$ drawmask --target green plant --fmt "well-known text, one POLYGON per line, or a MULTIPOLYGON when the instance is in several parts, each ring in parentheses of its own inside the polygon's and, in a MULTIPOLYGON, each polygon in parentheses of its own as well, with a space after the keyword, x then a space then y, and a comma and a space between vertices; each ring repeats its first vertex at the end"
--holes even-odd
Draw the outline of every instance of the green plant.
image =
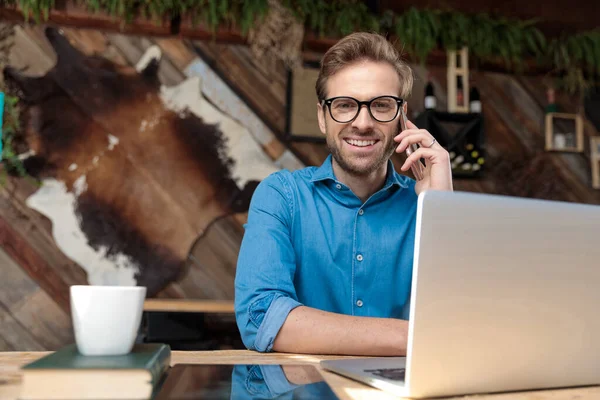
POLYGON ((440 25, 440 19, 438 14, 430 10, 419 10, 412 8, 405 13, 397 17, 395 21, 395 33, 405 47, 407 51, 415 56, 418 61, 425 63, 427 56, 432 50, 438 46, 441 26, 440 25))
POLYGON ((563 77, 555 80, 555 86, 564 90, 570 93, 574 93, 578 91, 584 92, 588 88, 600 83, 600 30, 580 33, 572 36, 563 36, 553 40, 549 43, 547 54, 548 62, 553 65, 553 69, 550 73, 563 77))
MULTIPOLYGON (((20 113, 19 98, 8 91, 4 84, 0 82, 0 92, 4 93, 3 123, 2 130, 2 148, 0 160, 0 186, 4 184, 9 173, 23 177, 29 177, 21 159, 17 154, 16 145, 18 136, 20 133, 20 113)), ((9 61, 9 55, 14 44, 14 26, 6 23, 0 23, 0 70, 3 70, 9 61)))
POLYGON ((410 8, 407 12, 397 17, 395 23, 395 33, 406 47, 419 61, 424 62, 432 50, 439 48, 454 50, 467 46, 472 57, 479 61, 493 61, 502 60, 507 67, 523 68, 523 58, 530 56, 539 59, 543 56, 546 46, 546 40, 544 36, 535 26, 536 21, 527 21, 511 20, 504 18, 494 18, 486 14, 467 15, 450 10, 435 10, 410 8))
MULTIPOLYGON (((23 164, 16 151, 15 146, 16 137, 20 131, 20 117, 19 98, 15 96, 5 93, 5 100, 3 118, 3 132, 2 139, 3 143, 2 154, 2 165, 0 168, 0 185, 4 185, 8 174, 10 173, 22 177, 28 176, 23 164)), ((5 88, 0 88, 3 92, 5 88)))
POLYGON ((496 18, 486 14, 469 15, 450 10, 441 10, 417 9, 413 7, 401 15, 386 14, 382 16, 383 26, 394 27, 394 32, 406 49, 421 63, 425 63, 428 55, 435 49, 455 50, 463 46, 468 46, 470 58, 476 63, 488 62, 503 63, 507 69, 522 73, 527 67, 524 60, 534 60, 539 65, 549 66, 558 86, 571 94, 584 91, 589 87, 598 83, 600 76, 600 30, 591 31, 549 40, 544 35, 536 26, 538 20, 515 20, 504 18, 496 18))
MULTIPOLYGON (((339 37, 354 31, 374 31, 388 34, 393 32, 400 40, 400 45, 419 62, 425 63, 430 53, 437 48, 448 50, 468 45, 471 59, 477 63, 492 61, 504 63, 507 68, 520 72, 526 68, 524 60, 533 60, 550 68, 556 78, 568 91, 575 92, 599 81, 600 74, 600 31, 596 30, 552 39, 546 38, 537 27, 537 20, 522 21, 483 14, 472 15, 447 9, 418 9, 413 7, 399 15, 387 10, 381 15, 375 15, 369 10, 364 1, 355 0, 114 0, 73 0, 92 11, 101 11, 122 19, 124 24, 130 23, 136 16, 147 17, 159 23, 176 16, 189 17, 193 24, 202 23, 215 33, 217 27, 234 25, 240 28, 243 35, 247 35, 251 28, 262 21, 273 1, 278 1, 292 11, 304 26, 322 36, 339 37)), ((0 5, 20 7, 26 18, 32 15, 36 20, 47 19, 50 11, 55 5, 55 0, 0 0, 0 5)))

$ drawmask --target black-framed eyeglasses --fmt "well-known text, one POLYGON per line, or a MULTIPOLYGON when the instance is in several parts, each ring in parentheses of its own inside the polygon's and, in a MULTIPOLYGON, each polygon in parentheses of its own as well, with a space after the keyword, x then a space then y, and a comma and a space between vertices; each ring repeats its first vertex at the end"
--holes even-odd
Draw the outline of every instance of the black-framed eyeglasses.
POLYGON ((404 103, 404 99, 394 96, 382 96, 376 97, 368 101, 360 101, 354 98, 345 96, 340 96, 322 100, 322 106, 327 106, 333 120, 339 123, 348 123, 354 120, 358 115, 363 105, 366 105, 370 115, 374 119, 379 122, 389 122, 395 119, 404 103))

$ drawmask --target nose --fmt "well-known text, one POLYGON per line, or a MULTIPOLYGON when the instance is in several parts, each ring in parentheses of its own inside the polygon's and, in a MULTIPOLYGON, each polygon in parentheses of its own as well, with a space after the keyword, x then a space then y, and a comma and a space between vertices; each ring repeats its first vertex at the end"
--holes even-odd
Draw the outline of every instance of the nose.
POLYGON ((366 105, 362 105, 360 109, 359 108, 359 113, 352 123, 352 127, 353 127, 360 131, 372 129, 374 125, 374 121, 370 114, 368 109, 366 105))

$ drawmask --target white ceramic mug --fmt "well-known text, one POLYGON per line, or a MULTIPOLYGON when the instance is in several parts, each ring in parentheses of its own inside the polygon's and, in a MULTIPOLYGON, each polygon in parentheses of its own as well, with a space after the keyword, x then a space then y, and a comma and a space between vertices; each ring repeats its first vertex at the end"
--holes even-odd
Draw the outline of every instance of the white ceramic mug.
POLYGON ((130 352, 135 342, 141 321, 146 293, 146 288, 138 286, 105 286, 75 285, 70 287, 70 296, 71 310, 76 344, 79 352, 84 355, 122 355, 130 352))

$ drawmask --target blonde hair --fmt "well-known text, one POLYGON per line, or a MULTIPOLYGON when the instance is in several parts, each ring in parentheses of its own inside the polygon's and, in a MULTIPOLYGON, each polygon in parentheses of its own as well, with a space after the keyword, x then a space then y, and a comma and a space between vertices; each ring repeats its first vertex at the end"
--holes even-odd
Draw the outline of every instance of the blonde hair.
POLYGON ((413 75, 412 70, 408 64, 404 62, 395 47, 380 34, 363 32, 359 32, 348 35, 339 41, 326 52, 321 61, 319 74, 316 83, 316 90, 319 101, 326 99, 326 85, 328 78, 336 73, 343 68, 356 62, 367 60, 377 62, 386 62, 393 66, 399 76, 401 87, 400 97, 405 99, 411 94, 413 83, 413 75))

